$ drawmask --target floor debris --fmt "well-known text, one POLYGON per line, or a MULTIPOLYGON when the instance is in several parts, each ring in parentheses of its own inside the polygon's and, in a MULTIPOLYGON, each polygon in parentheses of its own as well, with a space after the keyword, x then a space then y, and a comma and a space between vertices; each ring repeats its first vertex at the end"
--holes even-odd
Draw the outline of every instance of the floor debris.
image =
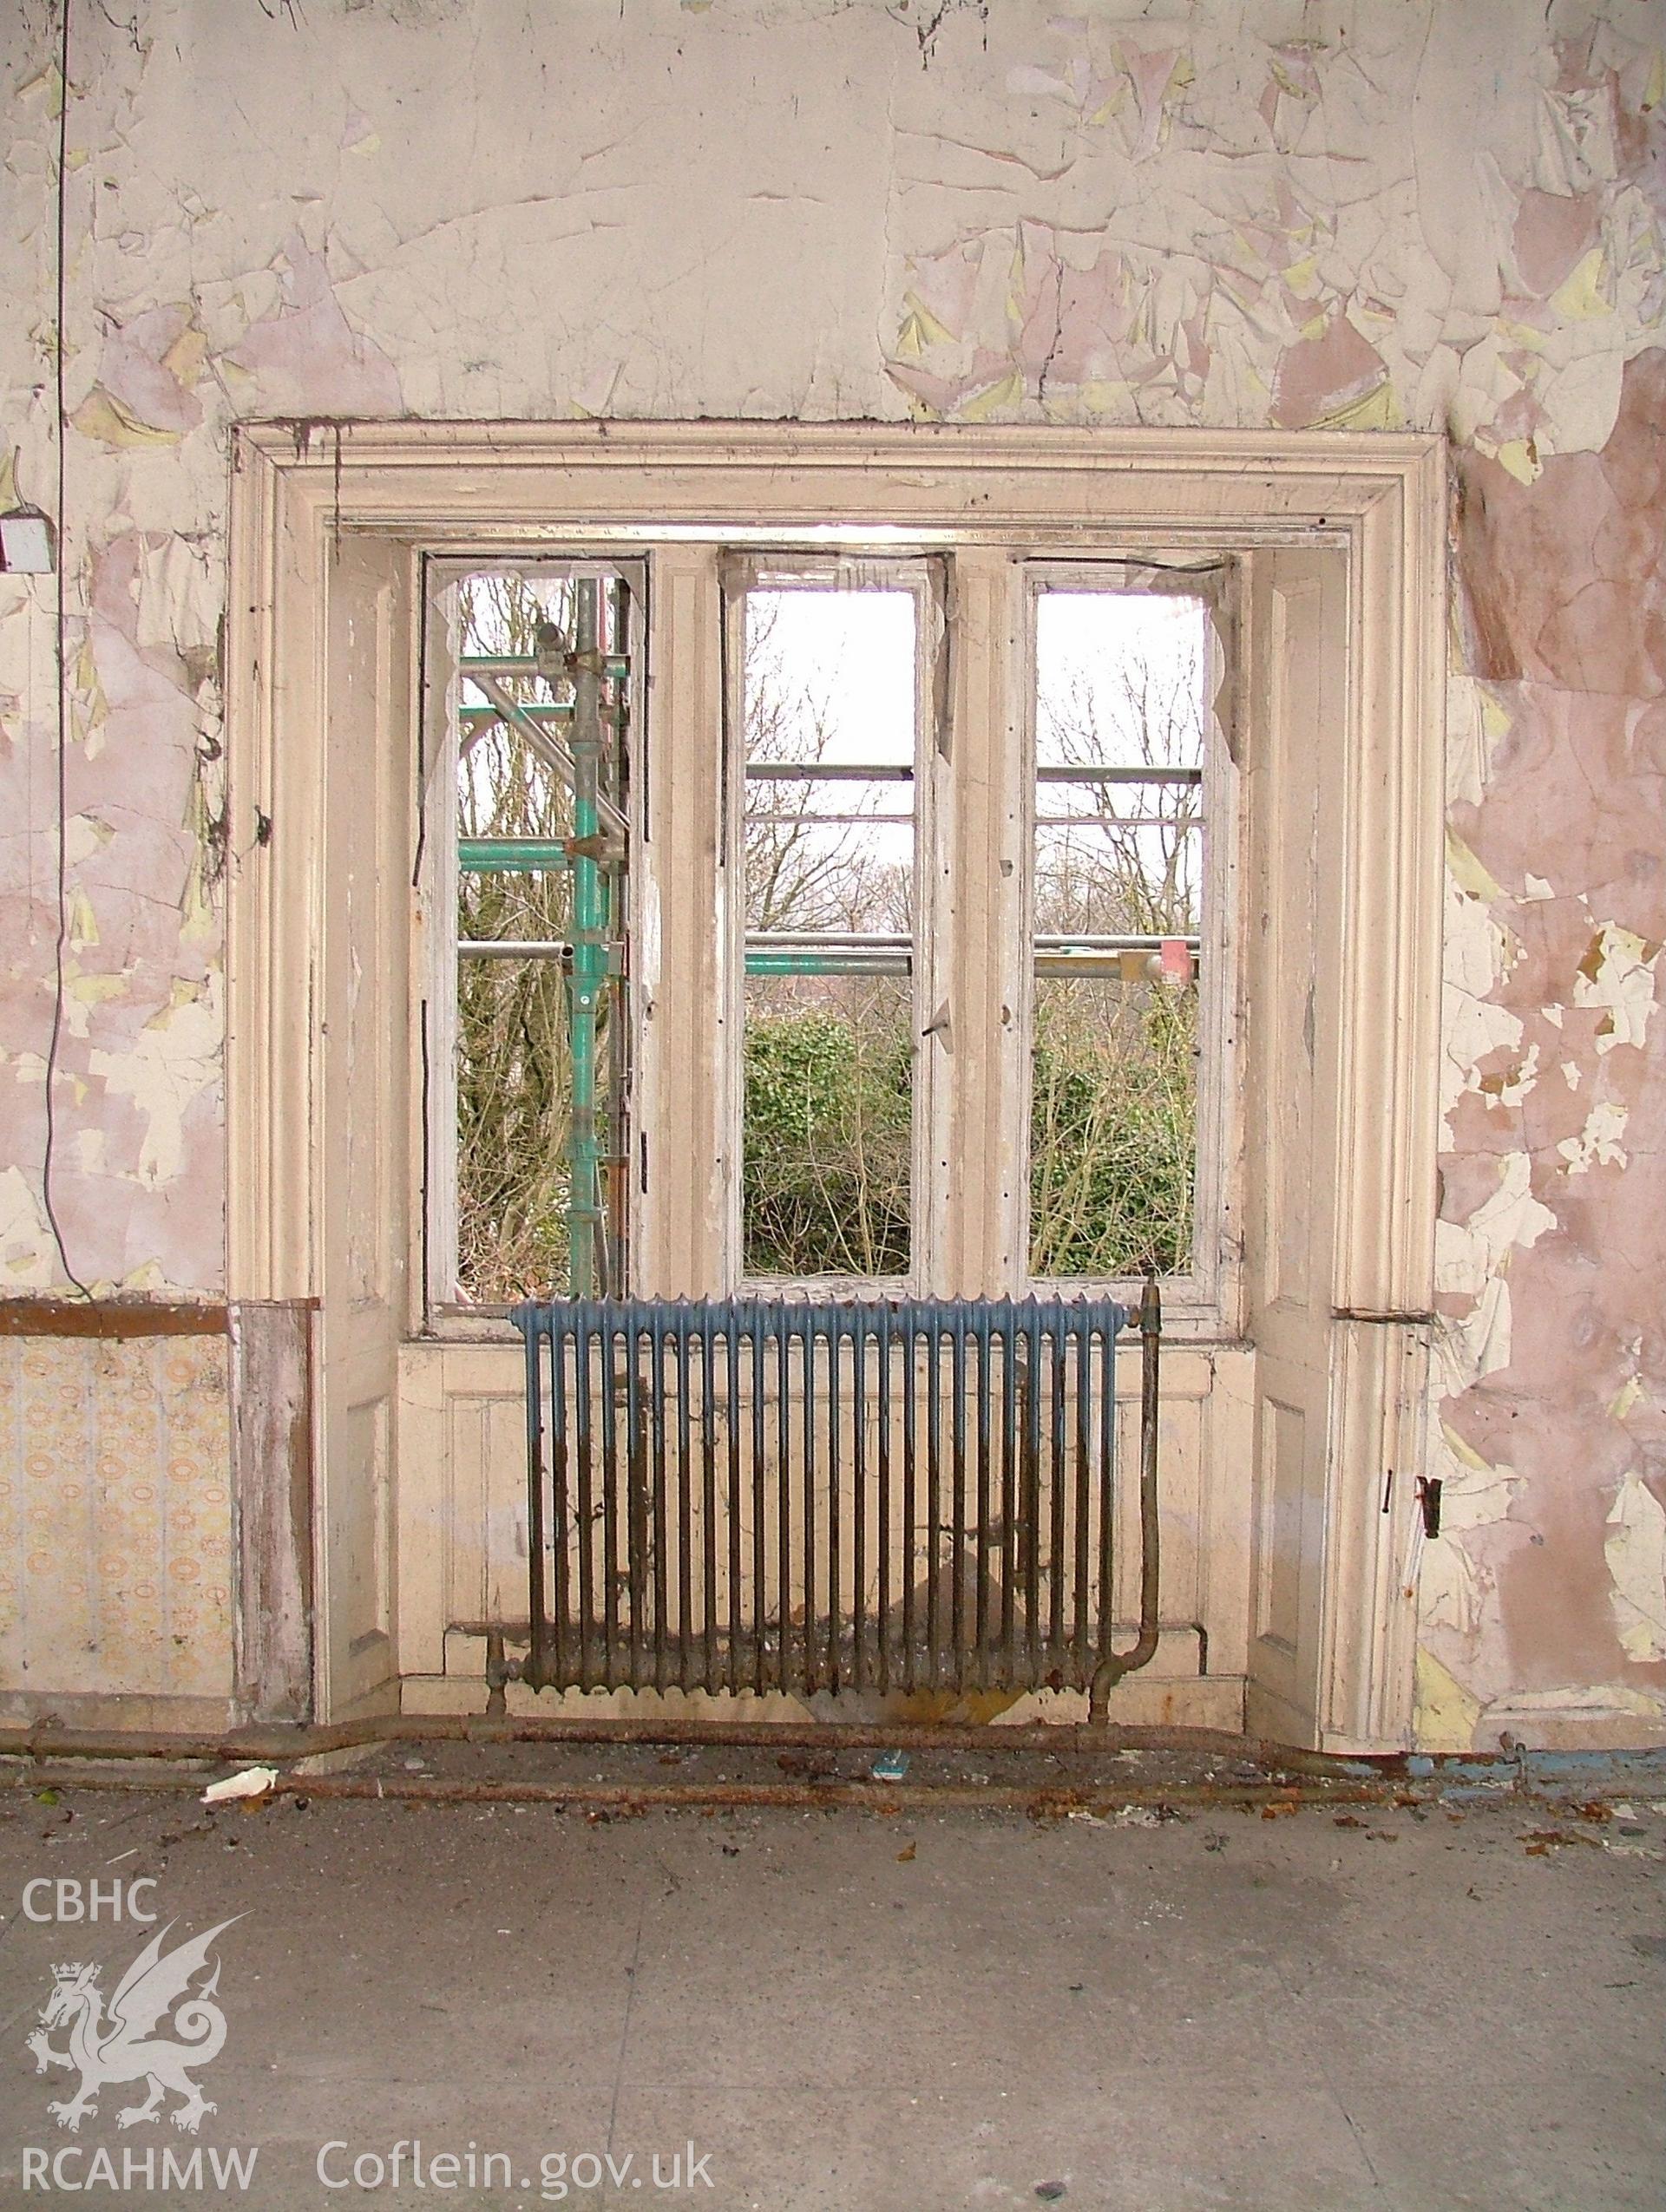
POLYGON ((280 1778, 278 1770, 272 1766, 257 1765, 248 1767, 211 1783, 200 1793, 200 1802, 207 1805, 259 1798, 269 1794, 277 1787, 280 1778))

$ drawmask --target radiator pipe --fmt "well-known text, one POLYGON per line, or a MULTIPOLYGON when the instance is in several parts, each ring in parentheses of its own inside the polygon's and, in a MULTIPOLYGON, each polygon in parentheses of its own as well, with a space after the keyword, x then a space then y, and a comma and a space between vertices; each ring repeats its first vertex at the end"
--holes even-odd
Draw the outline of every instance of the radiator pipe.
MULTIPOLYGON (((1155 1274, 1147 1274, 1138 1315, 1142 1344, 1140 1468, 1141 1582, 1139 1633, 1134 1645, 1123 1652, 1107 1652, 1095 1669, 1090 1686, 1089 1724, 1106 1722, 1109 1695, 1126 1675, 1148 1665, 1156 1654, 1158 1642, 1159 1540, 1157 1452, 1161 1321, 1160 1293, 1155 1274)), ((1114 1404, 1105 1405, 1103 1418, 1114 1420, 1114 1404)))

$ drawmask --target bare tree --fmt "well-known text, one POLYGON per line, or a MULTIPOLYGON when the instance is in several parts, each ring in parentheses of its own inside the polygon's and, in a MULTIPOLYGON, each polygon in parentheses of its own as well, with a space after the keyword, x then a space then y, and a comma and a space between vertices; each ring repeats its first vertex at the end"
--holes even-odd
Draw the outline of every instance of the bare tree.
MULTIPOLYGON (((1036 874, 1037 928, 1063 933, 1195 934, 1198 925, 1201 794, 1195 782, 1132 786, 1107 778, 1042 788, 1055 810, 1063 801, 1082 824, 1043 841, 1036 874)), ((1090 771, 1102 765, 1170 770, 1201 762, 1203 703, 1193 671, 1134 651, 1118 661, 1113 672, 1091 683, 1078 673, 1061 692, 1043 696, 1040 722, 1046 756, 1053 764, 1090 771)))
MULTIPOLYGON (((830 810, 823 795, 829 788, 809 781, 747 779, 744 794, 744 860, 747 926, 758 932, 908 928, 911 900, 909 869, 876 851, 872 834, 861 823, 827 821, 829 811, 854 812, 872 807, 871 796, 859 808, 846 795, 830 810)), ((832 701, 793 681, 777 641, 774 612, 767 605, 747 624, 744 746, 748 762, 806 767, 824 761, 836 730, 832 701)), ((846 795, 863 787, 835 784, 833 790, 846 795)))

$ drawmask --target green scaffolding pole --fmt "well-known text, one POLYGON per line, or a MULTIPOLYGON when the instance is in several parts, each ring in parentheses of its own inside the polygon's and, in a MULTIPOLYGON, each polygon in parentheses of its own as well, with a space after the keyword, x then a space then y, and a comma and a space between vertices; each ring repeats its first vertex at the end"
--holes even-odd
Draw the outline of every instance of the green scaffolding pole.
POLYGON ((608 886, 605 872, 594 855, 600 828, 600 785, 602 745, 600 677, 597 667, 600 586, 593 579, 580 579, 575 586, 574 693, 570 742, 574 767, 571 967, 568 980, 571 1099, 569 1129, 569 1295, 593 1298, 599 1289, 598 1261, 602 1242, 601 1149, 597 1113, 598 1041, 600 1011, 607 978, 608 886))
POLYGON ((565 841, 522 837, 459 839, 458 866, 465 873, 543 874, 566 872, 570 864, 565 841))

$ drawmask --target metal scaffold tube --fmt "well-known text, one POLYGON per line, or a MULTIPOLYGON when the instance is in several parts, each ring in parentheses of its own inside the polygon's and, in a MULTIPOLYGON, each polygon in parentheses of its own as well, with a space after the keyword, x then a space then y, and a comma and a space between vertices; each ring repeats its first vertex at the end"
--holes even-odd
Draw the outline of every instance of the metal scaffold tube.
POLYGON ((569 1293, 579 1299, 596 1295, 603 1221, 600 1184, 601 1147, 597 1120, 598 1042, 601 1003, 607 976, 608 896, 607 876, 595 856, 601 820, 600 784, 602 751, 601 688, 599 656, 599 584, 582 579, 575 586, 575 651, 573 668, 574 706, 570 740, 573 760, 572 954, 568 981, 571 1095, 569 1125, 569 1293))

